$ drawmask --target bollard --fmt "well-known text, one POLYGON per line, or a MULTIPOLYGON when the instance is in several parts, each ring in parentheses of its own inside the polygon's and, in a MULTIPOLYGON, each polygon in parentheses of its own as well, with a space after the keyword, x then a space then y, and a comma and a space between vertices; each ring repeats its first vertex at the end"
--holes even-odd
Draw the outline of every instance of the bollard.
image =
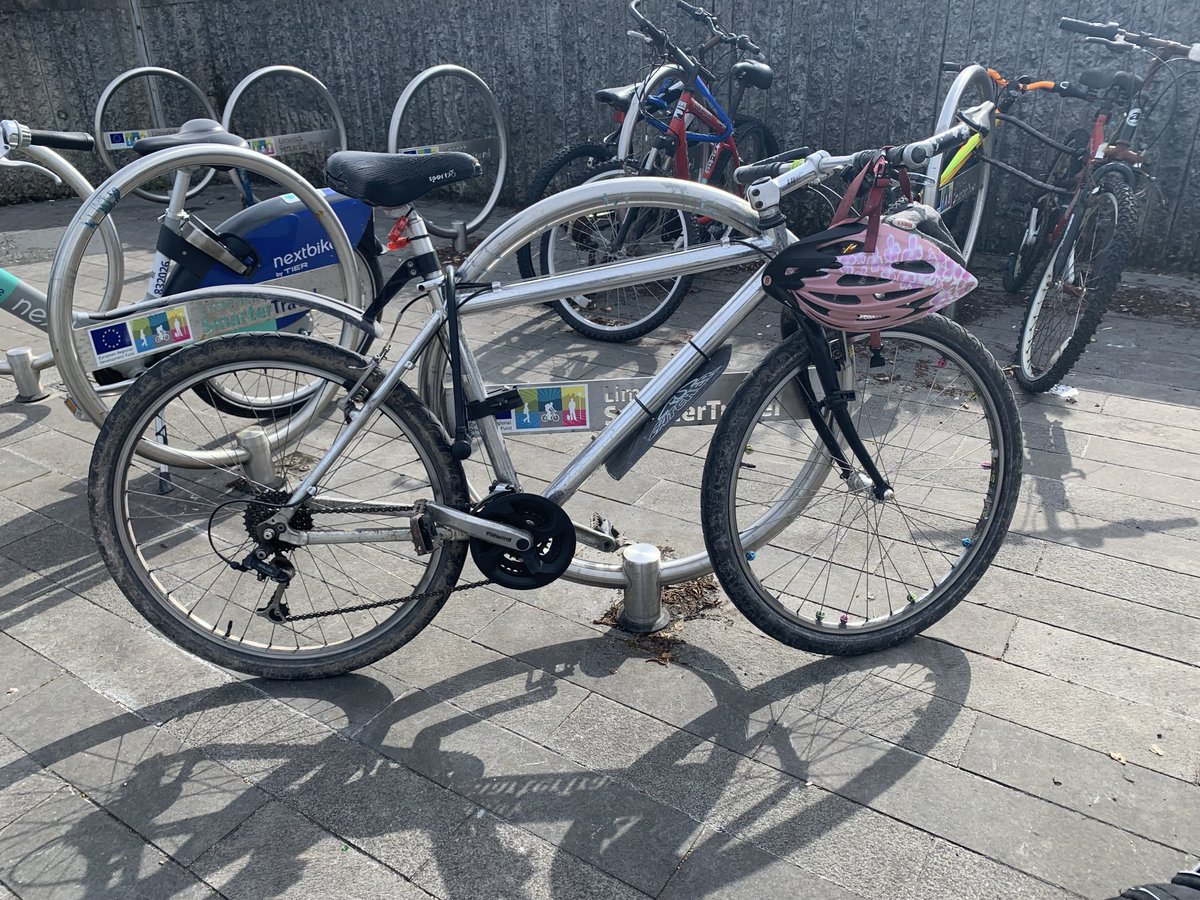
POLYGON ((452 224, 455 234, 454 241, 454 249, 457 254, 465 256, 468 248, 468 238, 467 223, 460 221, 454 221, 452 224))
POLYGON ((264 429, 259 426, 251 426, 238 433, 236 438, 238 445, 248 452, 249 458, 243 465, 247 478, 254 484, 271 489, 279 488, 284 482, 284 477, 275 472, 272 456, 272 447, 264 429))
POLYGON ((16 400, 23 403, 29 403, 43 400, 49 396, 49 392, 42 388, 40 381, 40 374, 34 367, 33 363, 34 357, 30 347, 19 347, 6 351, 5 355, 12 372, 18 393, 16 400))
POLYGON ((650 633, 663 629, 670 621, 670 614, 662 608, 660 579, 661 553, 655 545, 640 543, 624 548, 622 565, 626 583, 622 610, 618 620, 619 628, 634 633, 650 633))

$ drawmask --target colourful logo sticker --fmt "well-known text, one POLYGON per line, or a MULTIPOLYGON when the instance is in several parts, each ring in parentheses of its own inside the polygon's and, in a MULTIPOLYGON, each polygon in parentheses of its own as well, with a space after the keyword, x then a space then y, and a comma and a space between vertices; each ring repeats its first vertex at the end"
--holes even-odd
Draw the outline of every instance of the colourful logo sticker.
POLYGON ((122 322, 91 329, 90 336, 98 366, 103 367, 119 361, 131 358, 136 355, 129 329, 126 323, 122 322))
POLYGON ((589 428, 587 388, 583 383, 543 387, 521 387, 517 389, 523 404, 504 416, 497 416, 502 430, 527 431, 544 431, 585 429, 589 428))

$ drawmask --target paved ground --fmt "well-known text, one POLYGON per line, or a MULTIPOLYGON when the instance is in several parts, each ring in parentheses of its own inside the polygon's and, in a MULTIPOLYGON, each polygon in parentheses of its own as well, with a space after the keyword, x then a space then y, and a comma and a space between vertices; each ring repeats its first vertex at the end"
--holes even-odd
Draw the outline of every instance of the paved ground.
MULTIPOLYGON (((1078 398, 1021 398, 1028 453, 1024 491, 1007 547, 970 598, 927 635, 886 653, 847 661, 812 658, 763 638, 725 604, 679 626, 673 641, 636 641, 597 622, 617 594, 560 583, 532 595, 484 589, 454 596, 434 625, 400 653, 352 677, 297 685, 241 679, 197 661, 153 633, 117 592, 93 549, 83 491, 93 429, 69 417, 59 400, 19 406, 11 382, 0 381, 0 883, 18 897, 607 897, 1027 898, 1102 897, 1195 863, 1200 845, 1200 332, 1188 324, 1197 299, 1185 283, 1147 279, 1122 296, 1131 311, 1142 287, 1159 297, 1153 318, 1112 315, 1070 381, 1078 398)), ((724 283, 708 280, 667 332, 617 351, 576 339, 550 312, 472 323, 472 334, 490 341, 488 371, 588 377, 613 369, 647 372, 711 307, 724 283)), ((591 484, 578 504, 611 514, 623 530, 684 551, 699 544, 695 502, 705 429, 680 429, 624 481, 591 484)), ((22 254, 16 272, 44 285, 47 255, 69 210, 60 204, 3 209, 6 236, 22 254)), ((973 326, 1002 357, 1011 352, 1019 309, 990 294, 972 304, 973 326)), ((748 323, 737 344, 743 365, 772 337, 770 315, 748 323)), ((561 465, 566 443, 539 445, 529 465, 534 484, 561 465)), ((0 347, 31 340, 0 323, 0 347)))

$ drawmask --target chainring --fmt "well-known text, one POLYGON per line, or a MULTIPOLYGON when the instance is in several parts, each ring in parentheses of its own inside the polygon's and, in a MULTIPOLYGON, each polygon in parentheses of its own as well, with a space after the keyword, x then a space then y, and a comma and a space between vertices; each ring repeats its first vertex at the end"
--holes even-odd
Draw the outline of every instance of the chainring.
POLYGON ((565 572, 572 560, 576 546, 576 537, 573 523, 562 508, 541 496, 519 492, 496 494, 485 499, 472 511, 479 517, 528 531, 533 535, 533 545, 529 551, 523 552, 472 537, 469 543, 472 559, 484 576, 499 585, 517 590, 531 590, 550 584, 565 572))

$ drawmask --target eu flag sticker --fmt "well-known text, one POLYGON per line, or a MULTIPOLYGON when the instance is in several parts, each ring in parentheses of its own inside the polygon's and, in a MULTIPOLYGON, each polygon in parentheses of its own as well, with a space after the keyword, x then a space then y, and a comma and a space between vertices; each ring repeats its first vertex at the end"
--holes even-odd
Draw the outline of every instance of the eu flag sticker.
POLYGON ((89 333, 96 359, 97 367, 104 367, 134 357, 137 353, 127 323, 121 322, 90 329, 89 333))

